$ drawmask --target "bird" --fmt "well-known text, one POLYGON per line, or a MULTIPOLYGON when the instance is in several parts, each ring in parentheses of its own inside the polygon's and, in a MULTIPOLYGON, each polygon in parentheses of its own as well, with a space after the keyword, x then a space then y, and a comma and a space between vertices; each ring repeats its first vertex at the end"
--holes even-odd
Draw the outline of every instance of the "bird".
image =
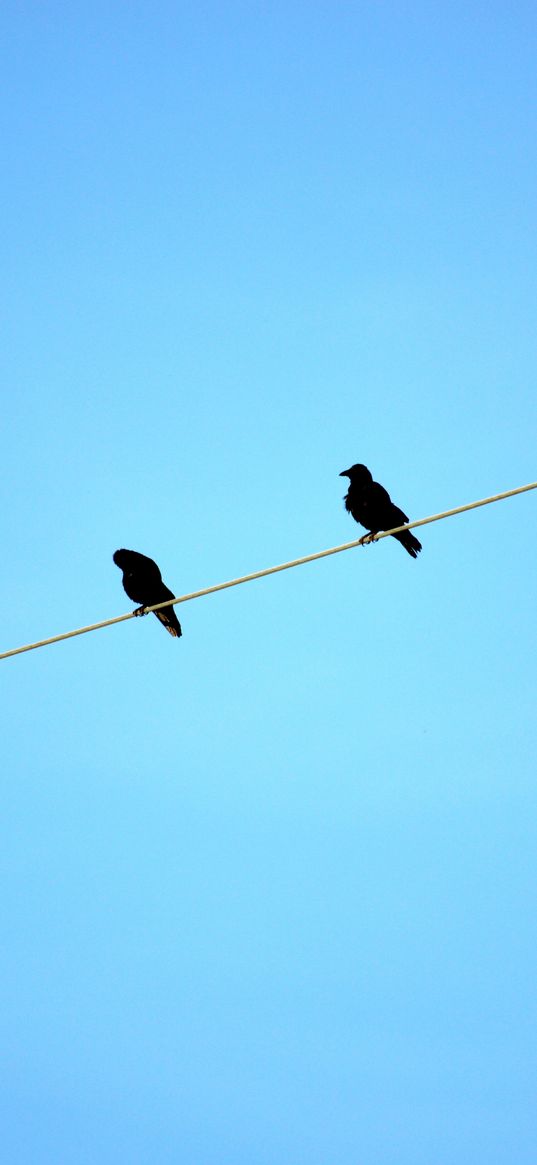
MULTIPOLYGON (((358 523, 365 527, 373 535, 382 530, 387 530, 407 523, 410 519, 391 500, 390 496, 384 487, 373 480, 372 474, 366 466, 361 464, 355 464, 339 475, 350 479, 349 489, 344 499, 346 509, 358 523)), ((422 548, 421 544, 411 532, 407 530, 391 535, 400 542, 411 557, 415 559, 422 548)))
MULTIPOLYGON (((130 600, 143 604, 133 614, 142 616, 145 612, 143 608, 174 598, 173 592, 164 584, 159 567, 152 559, 138 552, 121 548, 113 554, 113 561, 123 572, 123 587, 130 600)), ((174 637, 181 638, 182 632, 173 605, 153 612, 169 633, 174 637)))

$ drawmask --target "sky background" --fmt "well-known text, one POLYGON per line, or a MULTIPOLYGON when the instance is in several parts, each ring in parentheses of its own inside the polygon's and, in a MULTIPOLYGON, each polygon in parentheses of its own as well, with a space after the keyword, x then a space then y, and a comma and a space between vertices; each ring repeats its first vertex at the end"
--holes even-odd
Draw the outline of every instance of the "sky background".
MULTIPOLYGON (((424 528, 422 556, 415 562, 391 539, 180 607, 184 638, 173 641, 151 615, 3 662, 2 884, 1 1139, 9 1165, 431 1165, 534 1165, 537 1146, 535 944, 536 750, 535 493, 424 528)), ((353 539, 361 533, 343 509, 341 469, 361 460, 414 519, 536 479, 536 19, 535 4, 331 3, 8 3, 0 18, 3 65, 3 480, 2 650, 129 611, 112 552, 126 546, 154 557, 177 594, 353 539)))

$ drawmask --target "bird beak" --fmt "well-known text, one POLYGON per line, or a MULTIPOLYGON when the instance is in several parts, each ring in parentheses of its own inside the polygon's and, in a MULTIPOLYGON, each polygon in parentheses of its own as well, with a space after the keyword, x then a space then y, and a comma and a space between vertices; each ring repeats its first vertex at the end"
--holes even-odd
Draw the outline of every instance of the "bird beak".
POLYGON ((346 471, 342 471, 339 475, 340 476, 350 476, 349 472, 347 469, 346 471))

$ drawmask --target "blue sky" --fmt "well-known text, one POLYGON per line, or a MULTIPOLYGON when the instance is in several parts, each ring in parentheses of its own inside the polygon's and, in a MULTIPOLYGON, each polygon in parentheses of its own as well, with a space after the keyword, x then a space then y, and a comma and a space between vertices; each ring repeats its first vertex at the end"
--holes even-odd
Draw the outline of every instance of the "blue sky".
MULTIPOLYGON (((416 563, 392 539, 183 606, 183 639, 168 638, 151 616, 3 662, 2 822, 2 1139, 11 1165, 181 1162, 185 1165, 500 1165, 535 1161, 535 571, 533 493, 425 529, 416 563)), ((3 650, 129 610, 111 554, 123 545, 154 557, 177 594, 349 540, 361 533, 343 509, 341 469, 362 460, 415 518, 535 480, 536 20, 534 5, 282 4, 6 4, 2 16, 4 101, 3 374, 3 650)))

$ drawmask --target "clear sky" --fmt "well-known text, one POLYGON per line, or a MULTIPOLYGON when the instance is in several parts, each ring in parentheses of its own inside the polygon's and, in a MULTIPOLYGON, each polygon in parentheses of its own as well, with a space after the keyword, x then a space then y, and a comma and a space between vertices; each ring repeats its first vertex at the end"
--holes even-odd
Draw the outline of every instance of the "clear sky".
MULTIPOLYGON (((180 607, 183 639, 169 638, 152 615, 3 662, 1 1140, 9 1165, 505 1165, 534 1165, 537 1154, 535 892, 536 859, 535 493, 425 528, 420 559, 413 562, 392 539, 180 607)), ((361 532, 344 511, 342 468, 362 460, 413 518, 536 479, 536 13, 534 4, 332 3, 12 3, 3 5, 3 480, 2 649, 131 610, 111 555, 122 546, 154 557, 177 594, 352 539, 361 532)))

